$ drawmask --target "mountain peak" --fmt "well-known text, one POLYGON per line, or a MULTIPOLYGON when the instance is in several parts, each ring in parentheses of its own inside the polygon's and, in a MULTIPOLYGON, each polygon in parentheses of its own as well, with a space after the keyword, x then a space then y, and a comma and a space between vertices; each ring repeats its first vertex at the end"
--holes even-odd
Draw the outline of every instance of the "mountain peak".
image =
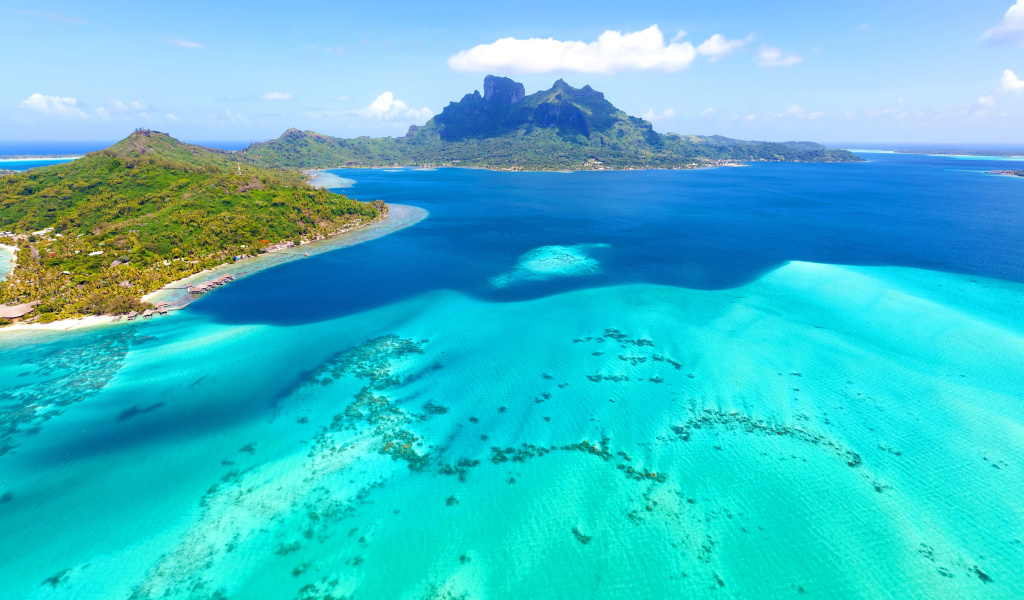
POLYGON ((523 84, 506 77, 501 77, 490 75, 486 75, 484 82, 484 99, 494 103, 511 105, 521 101, 525 96, 525 88, 523 84))
POLYGON ((147 129, 137 129, 127 137, 106 149, 89 155, 102 155, 128 160, 161 161, 167 165, 185 168, 228 168, 234 161, 226 151, 202 147, 182 142, 168 134, 147 129))

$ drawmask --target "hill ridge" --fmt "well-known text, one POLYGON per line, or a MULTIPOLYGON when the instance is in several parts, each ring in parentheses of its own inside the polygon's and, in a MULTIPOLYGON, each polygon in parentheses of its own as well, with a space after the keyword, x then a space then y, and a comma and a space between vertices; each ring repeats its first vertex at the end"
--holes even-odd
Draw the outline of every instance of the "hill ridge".
POLYGON ((290 129, 275 140, 253 144, 241 151, 248 161, 267 166, 310 168, 427 164, 517 169, 662 168, 688 168, 718 164, 724 161, 854 162, 862 160, 846 150, 837 150, 812 142, 767 142, 736 140, 722 136, 659 134, 650 122, 628 114, 614 106, 602 93, 587 85, 577 89, 560 78, 549 88, 526 95, 524 85, 506 77, 489 75, 484 78, 483 95, 478 89, 449 104, 422 126, 411 126, 403 138, 337 138, 314 132, 290 129))

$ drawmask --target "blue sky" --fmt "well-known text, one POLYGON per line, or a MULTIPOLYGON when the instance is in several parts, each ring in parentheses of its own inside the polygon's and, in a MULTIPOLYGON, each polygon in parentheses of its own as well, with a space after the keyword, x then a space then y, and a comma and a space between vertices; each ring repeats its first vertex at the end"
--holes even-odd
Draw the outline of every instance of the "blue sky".
POLYGON ((463 95, 481 87, 486 73, 513 76, 531 92, 547 88, 559 77, 578 87, 590 83, 623 111, 653 120, 656 130, 774 140, 806 139, 825 142, 1022 143, 1024 135, 1024 0, 812 2, 793 0, 784 4, 734 0, 625 3, 525 1, 514 3, 449 2, 441 6, 419 2, 204 2, 145 3, 7 2, 0 9, 0 140, 115 140, 143 125, 189 140, 265 140, 292 126, 338 136, 399 135, 463 95))

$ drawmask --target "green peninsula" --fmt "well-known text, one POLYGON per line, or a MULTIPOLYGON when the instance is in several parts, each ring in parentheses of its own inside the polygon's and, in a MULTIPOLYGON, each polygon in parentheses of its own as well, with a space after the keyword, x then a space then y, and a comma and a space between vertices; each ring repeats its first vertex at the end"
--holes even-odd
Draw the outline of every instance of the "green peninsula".
POLYGON ((241 152, 253 164, 270 167, 319 168, 350 166, 421 165, 449 165, 521 170, 664 168, 693 168, 727 163, 757 161, 824 162, 857 162, 862 159, 851 153, 810 142, 775 143, 737 140, 719 136, 661 134, 654 131, 650 122, 626 114, 589 86, 577 89, 560 79, 549 89, 526 96, 524 85, 504 77, 486 76, 483 95, 476 91, 449 105, 421 127, 412 126, 402 138, 336 138, 309 131, 289 130, 275 140, 251 145, 241 152))
POLYGON ((14 305, 40 300, 37 310, 42 321, 89 313, 116 313, 141 308, 139 297, 177 279, 232 260, 264 251, 270 246, 317 239, 373 221, 387 214, 387 205, 380 201, 365 203, 309 186, 299 171, 268 169, 237 160, 235 154, 186 144, 162 133, 140 129, 114 146, 68 163, 0 177, 0 243, 17 247, 17 266, 0 285, 0 303, 14 305))

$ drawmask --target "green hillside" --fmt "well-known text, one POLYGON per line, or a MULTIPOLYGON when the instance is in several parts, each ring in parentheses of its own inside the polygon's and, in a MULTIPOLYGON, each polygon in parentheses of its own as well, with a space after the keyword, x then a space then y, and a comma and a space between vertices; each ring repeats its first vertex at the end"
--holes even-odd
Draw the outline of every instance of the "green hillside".
POLYGON ((483 95, 476 91, 449 105, 422 127, 411 127, 405 138, 368 138, 343 139, 290 129, 276 140, 252 145, 242 152, 253 163, 267 166, 312 168, 406 164, 452 164, 501 168, 545 169, 614 168, 672 168, 707 165, 720 161, 852 162, 861 160, 851 153, 808 142, 771 143, 736 140, 718 136, 686 136, 656 133, 648 121, 625 114, 588 85, 578 90, 560 79, 549 89, 526 96, 523 85, 505 77, 486 76, 483 95))
POLYGON ((109 148, 68 163, 0 177, 0 231, 14 232, 0 241, 19 246, 17 270, 0 285, 0 303, 44 300, 40 311, 58 316, 130 307, 138 297, 176 279, 225 262, 237 255, 254 255, 271 243, 325 236, 344 228, 378 218, 387 208, 383 202, 363 203, 307 185, 301 173, 261 168, 234 160, 230 153, 182 143, 163 133, 141 130, 109 148))

